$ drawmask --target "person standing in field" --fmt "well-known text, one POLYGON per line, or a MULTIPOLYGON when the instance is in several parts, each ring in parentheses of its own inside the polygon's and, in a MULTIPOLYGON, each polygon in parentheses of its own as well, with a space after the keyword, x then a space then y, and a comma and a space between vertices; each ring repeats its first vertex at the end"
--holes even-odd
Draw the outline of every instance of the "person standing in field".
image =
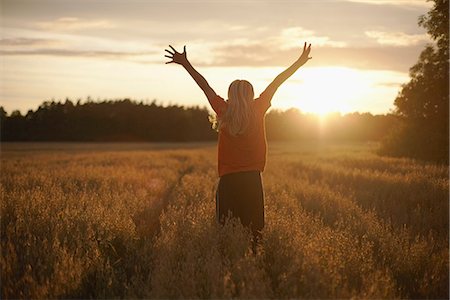
POLYGON ((280 85, 285 81, 310 59, 311 44, 305 43, 300 57, 288 68, 278 75, 255 100, 253 87, 247 80, 236 80, 231 83, 228 90, 228 101, 218 96, 205 79, 191 64, 188 60, 185 45, 182 54, 169 45, 170 50, 164 49, 169 55, 164 56, 170 59, 166 64, 173 63, 182 65, 204 92, 212 108, 217 115, 218 125, 218 164, 219 182, 216 195, 216 212, 217 220, 223 224, 229 215, 240 219, 241 223, 251 229, 256 240, 264 226, 264 197, 261 174, 264 170, 266 161, 266 150, 267 146, 265 132, 264 117, 271 104, 272 97, 280 85))

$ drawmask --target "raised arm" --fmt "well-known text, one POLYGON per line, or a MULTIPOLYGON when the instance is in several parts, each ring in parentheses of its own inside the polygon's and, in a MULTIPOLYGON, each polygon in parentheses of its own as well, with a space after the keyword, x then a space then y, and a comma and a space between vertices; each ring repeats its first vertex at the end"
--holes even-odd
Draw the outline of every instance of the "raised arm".
POLYGON ((217 96, 215 92, 209 85, 205 78, 196 70, 194 68, 188 60, 186 53, 186 46, 184 46, 182 53, 177 52, 173 47, 169 45, 172 50, 164 49, 171 55, 165 55, 165 57, 173 59, 165 64, 174 63, 179 64, 183 66, 203 91, 211 104, 212 105, 211 101, 217 96))
POLYGON ((263 94, 271 100, 278 87, 292 75, 303 65, 310 59, 309 55, 311 50, 311 43, 307 47, 307 43, 305 42, 302 54, 293 64, 277 76, 269 85, 262 94, 263 94))

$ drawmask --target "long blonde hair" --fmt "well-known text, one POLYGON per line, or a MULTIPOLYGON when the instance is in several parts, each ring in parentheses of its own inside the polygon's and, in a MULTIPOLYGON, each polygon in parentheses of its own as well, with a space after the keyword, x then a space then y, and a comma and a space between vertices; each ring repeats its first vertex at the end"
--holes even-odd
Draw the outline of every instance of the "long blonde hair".
POLYGON ((235 136, 245 133, 250 125, 254 114, 252 102, 254 99, 254 92, 252 84, 245 80, 235 80, 230 85, 228 91, 228 107, 226 112, 219 120, 218 128, 225 129, 232 135, 235 136))

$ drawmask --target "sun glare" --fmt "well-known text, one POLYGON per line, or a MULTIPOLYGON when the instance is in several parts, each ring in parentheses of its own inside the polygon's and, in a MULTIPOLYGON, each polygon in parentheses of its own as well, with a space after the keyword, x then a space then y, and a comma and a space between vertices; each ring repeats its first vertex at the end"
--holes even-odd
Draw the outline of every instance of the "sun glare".
POLYGON ((360 71, 348 68, 336 67, 324 67, 318 68, 305 69, 300 80, 290 85, 287 91, 292 99, 288 105, 299 109, 303 112, 317 114, 324 117, 328 114, 338 112, 344 114, 355 110, 354 103, 362 98, 370 87, 371 81, 363 75, 360 71))

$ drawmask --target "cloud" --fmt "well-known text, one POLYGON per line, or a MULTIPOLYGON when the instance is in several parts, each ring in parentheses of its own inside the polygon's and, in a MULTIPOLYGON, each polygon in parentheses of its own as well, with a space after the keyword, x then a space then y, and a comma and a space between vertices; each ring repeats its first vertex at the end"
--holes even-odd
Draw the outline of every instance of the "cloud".
POLYGON ((346 1, 353 2, 362 3, 376 5, 388 5, 403 6, 424 7, 428 8, 432 7, 432 3, 424 0, 406 0, 408 1, 402 0, 348 0, 346 1))
POLYGON ((366 31, 365 34, 368 37, 376 40, 379 44, 383 45, 398 46, 408 46, 417 45, 424 42, 430 41, 429 35, 425 34, 408 34, 401 32, 394 32, 372 31, 366 31))
MULTIPOLYGON (((307 64, 314 66, 342 66, 361 69, 384 70, 392 70, 402 72, 408 72, 409 68, 415 63, 422 49, 420 45, 413 46, 397 47, 392 46, 380 47, 348 47, 343 48, 333 47, 314 47, 313 44, 311 55, 314 58, 307 64)), ((240 44, 231 45, 221 44, 211 48, 211 52, 214 58, 211 62, 205 63, 201 61, 193 60, 193 63, 200 66, 214 66, 237 67, 241 66, 254 67, 286 67, 293 63, 301 53, 301 47, 294 49, 282 49, 259 43, 240 44)))
POLYGON ((15 38, 6 38, 0 39, 0 46, 8 47, 27 46, 41 46, 56 45, 60 43, 56 40, 52 39, 32 38, 22 37, 19 37, 15 38))
MULTIPOLYGON (((253 40, 243 38, 230 41, 214 42, 200 40, 190 43, 187 48, 188 56, 194 65, 201 67, 287 67, 301 55, 302 46, 298 45, 294 48, 288 48, 265 41, 253 40)), ((314 59, 307 65, 318 66, 342 66, 363 69, 391 70, 406 72, 416 61, 422 49, 422 45, 407 45, 400 47, 393 45, 366 47, 335 47, 327 46, 317 47, 313 44, 311 55, 314 59)), ((1 47, 0 56, 34 56, 75 57, 99 59, 125 60, 140 64, 161 64, 166 61, 161 47, 125 47, 121 49, 104 47, 87 49, 78 47, 69 47, 60 41, 54 40, 18 38, 0 40, 1 45, 20 45, 16 47, 1 47), (57 43, 62 43, 62 47, 47 47, 44 43, 57 43)))
MULTIPOLYGON (((346 46, 346 43, 339 41, 335 41, 327 36, 316 35, 315 31, 306 29, 301 27, 288 27, 280 30, 278 34, 271 35, 260 38, 248 38, 250 37, 230 39, 218 42, 202 41, 191 43, 190 48, 201 51, 202 55, 198 57, 195 56, 195 50, 193 53, 196 63, 205 66, 274 66, 285 65, 288 57, 295 57, 301 54, 303 46, 303 42, 311 43, 315 49, 325 47, 342 48, 346 46)), ((265 31, 265 28, 260 29, 265 31)))
POLYGON ((312 50, 311 54, 313 58, 309 65, 318 66, 343 66, 361 69, 392 70, 403 72, 407 72, 416 61, 422 49, 423 35, 392 34, 396 42, 387 43, 389 34, 379 34, 378 38, 385 43, 383 47, 377 46, 358 46, 348 45, 325 36, 318 36, 313 31, 298 27, 291 27, 281 30, 279 35, 260 39, 243 38, 214 43, 202 41, 198 43, 198 49, 203 54, 207 52, 208 61, 201 57, 191 56, 195 64, 203 66, 237 67, 241 66, 252 67, 287 67, 298 58, 302 50, 302 41, 312 42, 312 50))
POLYGON ((132 52, 110 51, 100 51, 78 50, 56 49, 47 48, 49 49, 20 50, 0 50, 0 55, 9 56, 38 56, 36 55, 67 57, 85 57, 108 58, 129 58, 143 56, 153 55, 158 53, 154 51, 140 52, 132 52))
POLYGON ((81 19, 74 17, 62 17, 52 21, 42 22, 37 22, 36 25, 38 28, 51 31, 73 31, 89 29, 108 29, 117 27, 114 24, 107 20, 87 20, 81 19))
POLYGON ((403 80, 396 80, 398 81, 388 82, 379 82, 375 84, 378 87, 393 88, 397 88, 402 84, 406 82, 403 80))
POLYGON ((318 47, 330 46, 333 47, 345 47, 347 43, 340 41, 335 41, 331 40, 328 36, 321 36, 317 35, 314 31, 305 29, 301 27, 291 27, 282 29, 279 37, 275 38, 272 42, 278 43, 281 49, 286 49, 299 48, 302 41, 306 41, 318 47))
POLYGON ((328 65, 343 66, 361 69, 386 70, 390 70, 402 72, 408 72, 409 68, 416 62, 419 55, 422 50, 423 46, 415 46, 403 47, 401 48, 392 46, 380 47, 360 47, 332 48, 332 47, 313 49, 311 54, 313 57, 314 63, 325 66, 328 65))
MULTIPOLYGON (((221 40, 217 41, 205 38, 190 41, 187 46, 188 56, 193 63, 198 66, 219 67, 287 67, 301 54, 304 40, 312 43, 312 61, 307 65, 318 66, 344 66, 365 69, 381 69, 405 72, 416 62, 426 36, 418 34, 410 35, 403 33, 391 33, 379 31, 368 31, 360 35, 366 40, 365 44, 348 44, 304 27, 288 27, 261 34, 247 35, 248 28, 237 24, 233 32, 240 31, 246 32, 231 38, 225 37, 221 40), (368 42, 366 36, 383 45, 383 47, 368 42)), ((121 59, 140 64, 161 64, 165 62, 164 51, 166 45, 162 38, 123 40, 119 41, 115 38, 103 38, 86 36, 81 33, 69 33, 29 31, 15 33, 24 35, 0 39, 0 55, 9 56, 36 56, 79 57, 105 59, 121 59)), ((183 43, 179 42, 177 46, 182 47, 183 43)), ((262 27, 257 29, 268 30, 262 27)))
POLYGON ((234 31, 239 31, 248 29, 248 27, 243 25, 232 25, 228 27, 229 30, 234 31))
POLYGON ((156 55, 160 54, 160 49, 153 46, 149 43, 129 42, 124 42, 118 43, 114 40, 105 39, 74 34, 47 33, 43 34, 38 31, 24 32, 25 36, 17 36, 0 39, 0 55, 5 56, 37 56, 70 57, 80 57, 106 59, 126 59, 130 61, 138 62, 141 60, 147 60, 156 55), (41 35, 38 39, 32 36, 41 35))

